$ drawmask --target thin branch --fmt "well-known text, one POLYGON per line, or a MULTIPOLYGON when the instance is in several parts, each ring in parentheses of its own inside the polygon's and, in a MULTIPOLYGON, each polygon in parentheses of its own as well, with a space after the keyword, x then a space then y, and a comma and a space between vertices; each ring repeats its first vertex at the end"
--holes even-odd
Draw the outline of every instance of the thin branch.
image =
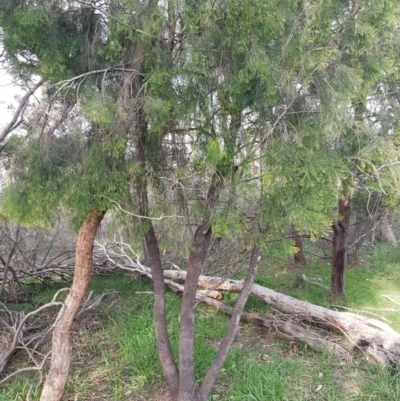
POLYGON ((383 298, 387 299, 391 302, 397 305, 400 305, 400 302, 398 302, 394 300, 388 296, 386 295, 382 295, 383 298))
POLYGON ((3 130, 0 135, 0 143, 4 141, 8 135, 18 127, 22 122, 22 117, 23 113, 27 106, 30 98, 35 92, 38 88, 44 84, 45 80, 40 80, 37 84, 30 89, 26 93, 21 100, 17 109, 15 112, 13 117, 11 121, 3 130))
POLYGON ((128 215, 141 219, 145 219, 158 221, 162 220, 166 218, 184 218, 184 216, 176 215, 165 215, 163 214, 159 217, 151 217, 140 215, 135 214, 128 211, 122 208, 120 204, 118 202, 111 199, 104 195, 100 195, 116 205, 117 206, 119 210, 128 215))

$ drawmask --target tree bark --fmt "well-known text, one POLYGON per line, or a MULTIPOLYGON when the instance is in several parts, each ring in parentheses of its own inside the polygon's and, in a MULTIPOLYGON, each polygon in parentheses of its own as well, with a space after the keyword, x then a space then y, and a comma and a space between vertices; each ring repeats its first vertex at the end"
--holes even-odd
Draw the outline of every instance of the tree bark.
POLYGON ((196 298, 198 279, 202 271, 204 261, 206 257, 212 233, 210 218, 210 212, 217 202, 223 183, 223 179, 219 173, 214 173, 206 197, 206 210, 203 222, 197 229, 194 236, 194 248, 189 257, 187 272, 187 278, 185 282, 181 308, 180 321, 179 344, 179 392, 178 401, 192 401, 200 399, 195 383, 194 348, 195 326, 195 316, 196 298))
POLYGON ((340 199, 338 205, 338 211, 341 219, 333 223, 333 244, 332 261, 331 284, 331 294, 335 297, 342 295, 344 291, 344 273, 346 265, 347 240, 349 223, 350 221, 350 196, 348 196, 343 199, 340 199))
POLYGON ((385 213, 382 218, 381 223, 381 231, 382 235, 386 242, 390 243, 392 246, 397 247, 397 241, 392 229, 388 216, 388 213, 385 213))
POLYGON ((60 312, 56 320, 53 332, 52 341, 52 351, 51 366, 44 385, 41 396, 40 401, 56 401, 61 400, 65 390, 65 386, 69 371, 71 357, 70 340, 70 331, 72 323, 84 299, 91 279, 93 256, 93 244, 96 233, 105 213, 100 211, 92 211, 86 217, 80 227, 77 237, 75 259, 75 270, 73 282, 68 295, 65 301, 65 305, 60 312))
MULTIPOLYGON (((154 320, 156 340, 158 355, 162 370, 171 396, 174 401, 178 398, 179 382, 179 374, 172 350, 167 330, 166 311, 166 289, 164 279, 160 252, 157 237, 151 220, 147 220, 144 224, 145 229, 144 238, 147 251, 147 256, 151 270, 153 279, 154 297, 154 320)), ((145 153, 147 133, 146 123, 144 117, 143 110, 138 110, 138 121, 141 131, 137 146, 137 157, 141 164, 143 171, 146 167, 146 155, 145 153)), ((139 200, 139 209, 142 216, 149 217, 149 205, 147 192, 147 183, 142 177, 138 177, 137 187, 139 200)))
POLYGON ((211 225, 204 223, 198 227, 195 234, 194 249, 190 254, 187 271, 187 278, 185 282, 181 308, 180 321, 179 344, 179 401, 193 401, 198 399, 197 389, 195 385, 194 356, 195 318, 195 313, 197 284, 207 252, 211 236, 211 225))
POLYGON ((295 265, 298 267, 302 266, 306 266, 306 260, 303 252, 302 241, 302 240, 298 232, 294 226, 292 226, 292 233, 294 241, 294 244, 297 249, 297 251, 294 255, 294 257, 295 265))

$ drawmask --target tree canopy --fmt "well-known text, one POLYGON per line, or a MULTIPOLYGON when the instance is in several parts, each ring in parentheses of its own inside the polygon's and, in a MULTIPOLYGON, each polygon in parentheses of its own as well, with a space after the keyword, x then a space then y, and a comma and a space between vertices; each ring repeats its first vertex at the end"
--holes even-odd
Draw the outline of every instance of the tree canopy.
MULTIPOLYGON (((4 0, 0 5, 0 24, 8 71, 29 83, 39 77, 44 80, 43 104, 34 111, 23 127, 24 136, 15 152, 11 170, 12 182, 1 194, 0 213, 25 224, 51 225, 52 217, 67 208, 74 214, 78 227, 86 227, 94 212, 100 221, 105 212, 117 206, 133 211, 133 218, 123 217, 131 242, 139 247, 144 238, 154 274, 162 272, 160 250, 177 253, 188 265, 188 280, 183 299, 181 340, 182 349, 193 340, 195 290, 198 276, 203 269, 211 237, 235 239, 246 249, 253 249, 250 281, 254 279, 256 255, 277 250, 269 241, 285 237, 290 227, 314 240, 346 226, 343 205, 352 195, 368 211, 371 197, 378 197, 386 208, 396 208, 399 202, 398 135, 398 66, 400 5, 393 1, 370 2, 359 0, 208 1, 88 1, 4 0)), ((159 354, 171 393, 182 401, 189 399, 192 391, 204 400, 214 380, 208 374, 198 393, 176 384, 177 367, 171 355, 167 362, 160 344, 159 354)), ((196 388, 190 351, 180 362, 181 382, 196 388)), ((296 251, 291 239, 281 243, 280 255, 290 255, 296 251)), ((165 289, 160 283, 157 292, 161 312, 165 306, 162 300, 165 289)), ((155 328, 159 337, 167 334, 164 322, 155 328)), ((346 239, 343 231, 342 255, 346 254, 346 239)))

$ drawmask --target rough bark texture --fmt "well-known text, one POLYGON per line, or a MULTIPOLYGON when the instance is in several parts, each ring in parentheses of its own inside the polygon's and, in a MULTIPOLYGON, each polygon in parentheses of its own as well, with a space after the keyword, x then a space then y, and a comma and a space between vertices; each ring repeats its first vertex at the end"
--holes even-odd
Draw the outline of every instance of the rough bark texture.
POLYGON ((331 285, 331 294, 335 297, 343 294, 344 290, 344 273, 346 265, 347 240, 349 223, 350 221, 350 195, 342 200, 339 200, 338 209, 339 215, 343 217, 340 220, 333 223, 333 243, 332 262, 331 285))
POLYGON ((47 376, 40 399, 42 401, 57 401, 61 399, 63 395, 69 371, 71 357, 70 340, 70 329, 73 321, 84 299, 91 279, 93 255, 93 243, 98 228, 104 216, 104 212, 92 211, 87 216, 81 225, 78 233, 76 245, 75 270, 73 282, 68 295, 65 301, 65 306, 60 313, 58 317, 53 331, 52 344, 52 354, 50 370, 47 376))
POLYGON ((294 241, 294 244, 297 249, 297 251, 294 255, 294 259, 296 266, 306 266, 306 260, 303 252, 302 241, 302 240, 298 232, 295 228, 296 227, 292 226, 292 233, 294 241))

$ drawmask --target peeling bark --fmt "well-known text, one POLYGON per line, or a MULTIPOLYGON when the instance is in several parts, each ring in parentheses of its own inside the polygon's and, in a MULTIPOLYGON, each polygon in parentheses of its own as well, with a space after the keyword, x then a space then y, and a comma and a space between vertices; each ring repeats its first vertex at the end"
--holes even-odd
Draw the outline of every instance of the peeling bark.
POLYGON ((63 395, 69 371, 71 358, 70 339, 70 331, 72 323, 84 299, 91 279, 93 256, 93 244, 96 233, 105 213, 97 211, 92 211, 86 217, 79 230, 76 243, 75 270, 73 282, 68 295, 65 301, 65 306, 61 311, 57 318, 57 322, 54 327, 52 339, 52 349, 51 366, 44 385, 41 396, 40 401, 60 401, 63 395))

